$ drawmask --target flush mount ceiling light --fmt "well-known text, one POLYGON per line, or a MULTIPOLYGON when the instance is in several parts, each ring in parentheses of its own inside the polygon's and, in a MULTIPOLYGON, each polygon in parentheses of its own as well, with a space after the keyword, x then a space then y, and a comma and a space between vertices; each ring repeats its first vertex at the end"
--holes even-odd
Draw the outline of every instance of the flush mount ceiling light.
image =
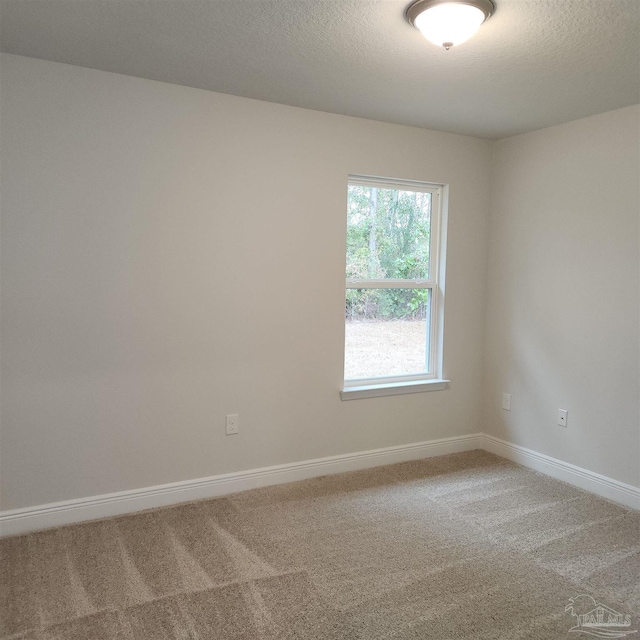
POLYGON ((495 11, 495 5, 492 0, 417 0, 406 8, 405 16, 408 22, 420 30, 423 36, 431 42, 448 50, 453 46, 460 44, 468 40, 495 11))

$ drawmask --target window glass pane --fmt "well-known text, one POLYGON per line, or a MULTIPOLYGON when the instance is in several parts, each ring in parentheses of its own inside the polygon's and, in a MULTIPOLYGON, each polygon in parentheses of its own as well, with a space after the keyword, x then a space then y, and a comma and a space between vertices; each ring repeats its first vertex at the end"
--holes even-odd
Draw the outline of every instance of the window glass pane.
POLYGON ((428 369, 430 341, 430 329, 429 325, 431 297, 431 289, 364 289, 347 289, 346 302, 345 379, 379 377, 425 373, 428 369))
POLYGON ((429 244, 432 197, 431 193, 353 185, 348 186, 347 262, 346 277, 352 279, 377 279, 382 278, 429 279, 429 244))

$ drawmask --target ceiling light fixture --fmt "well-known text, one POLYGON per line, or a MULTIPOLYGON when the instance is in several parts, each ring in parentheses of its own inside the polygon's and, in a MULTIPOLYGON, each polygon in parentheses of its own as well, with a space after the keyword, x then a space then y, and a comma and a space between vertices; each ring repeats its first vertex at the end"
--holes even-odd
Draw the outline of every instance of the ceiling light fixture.
POLYGON ((495 3, 491 0, 417 0, 407 7, 405 14, 407 21, 418 29, 427 40, 448 50, 453 46, 460 44, 468 40, 495 11, 495 3))

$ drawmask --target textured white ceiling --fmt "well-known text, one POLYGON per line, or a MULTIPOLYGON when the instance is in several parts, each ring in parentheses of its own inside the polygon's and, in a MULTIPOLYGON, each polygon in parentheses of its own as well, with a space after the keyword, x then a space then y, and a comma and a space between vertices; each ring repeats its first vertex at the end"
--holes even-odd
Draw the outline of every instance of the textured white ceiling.
POLYGON ((402 18, 407 1, 387 0, 0 0, 0 47, 2 51, 307 108, 492 138, 533 130, 640 102, 640 0, 496 0, 497 12, 470 41, 449 51, 433 46, 402 18))

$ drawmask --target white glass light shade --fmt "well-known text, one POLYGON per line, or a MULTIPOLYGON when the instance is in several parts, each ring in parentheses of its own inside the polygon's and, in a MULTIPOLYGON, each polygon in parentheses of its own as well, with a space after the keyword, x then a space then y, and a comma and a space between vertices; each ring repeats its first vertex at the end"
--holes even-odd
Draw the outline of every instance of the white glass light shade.
POLYGON ((466 4, 446 3, 436 5, 420 13, 415 19, 415 25, 426 39, 434 44, 448 48, 463 43, 475 34, 485 20, 485 14, 479 8, 466 4))

